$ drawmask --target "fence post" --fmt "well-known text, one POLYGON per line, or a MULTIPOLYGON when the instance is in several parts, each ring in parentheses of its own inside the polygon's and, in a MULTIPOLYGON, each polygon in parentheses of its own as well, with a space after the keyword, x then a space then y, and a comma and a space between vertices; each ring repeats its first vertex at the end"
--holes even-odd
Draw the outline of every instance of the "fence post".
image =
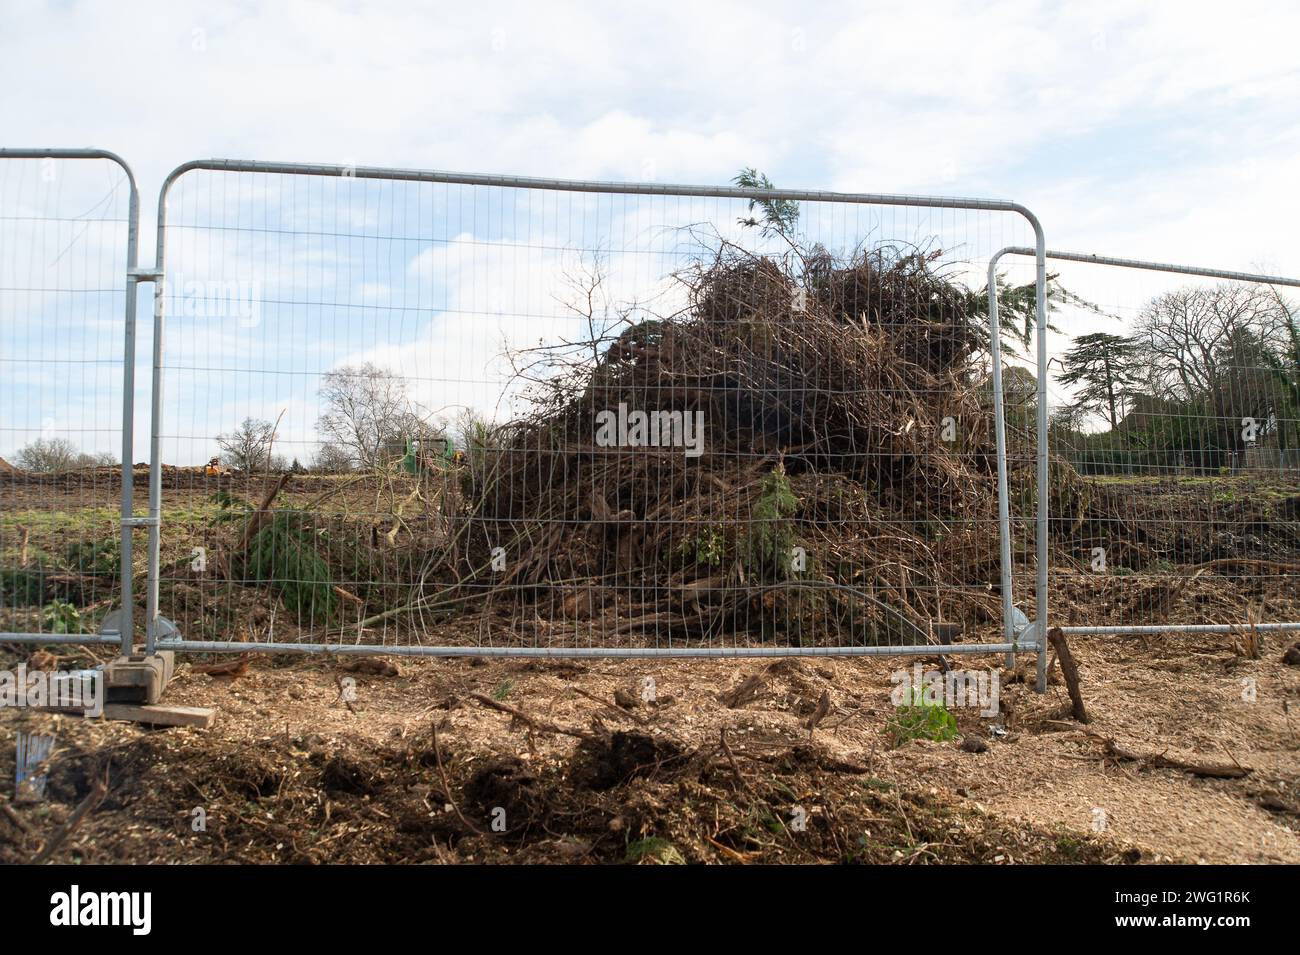
MULTIPOLYGON (((997 265, 1007 249, 995 252, 989 261, 987 275, 989 306, 990 347, 997 468, 999 543, 1003 626, 1006 642, 1014 644, 1017 638, 1013 618, 1014 611, 1012 561, 1011 548, 1005 411, 997 288, 997 265)), ((1006 654, 1006 667, 1014 668, 1017 656, 1014 650, 1006 654)))
POLYGON ((1036 599, 1036 639, 1038 648, 1036 690, 1040 693, 1046 693, 1046 675, 1048 644, 1048 535, 1050 480, 1048 437, 1048 392, 1047 388, 1048 362, 1046 280, 1046 250, 1044 233, 1035 221, 1035 235, 1038 381, 1037 386, 1037 412, 1038 504, 1036 552, 1037 556, 1036 599))
POLYGON ((137 302, 137 281, 139 229, 139 199, 135 181, 128 168, 130 188, 127 257, 127 272, 125 288, 125 319, 121 477, 121 574, 122 600, 120 621, 122 654, 130 656, 134 648, 133 545, 134 525, 134 402, 137 302))
POLYGON ((163 268, 163 236, 161 224, 163 207, 160 203, 160 224, 157 245, 156 273, 154 277, 154 310, 152 358, 150 465, 149 476, 146 623, 146 653, 152 656, 156 651, 159 630, 165 628, 159 613, 159 587, 161 532, 161 475, 160 438, 163 384, 162 361, 165 317, 164 313, 165 283, 163 268))

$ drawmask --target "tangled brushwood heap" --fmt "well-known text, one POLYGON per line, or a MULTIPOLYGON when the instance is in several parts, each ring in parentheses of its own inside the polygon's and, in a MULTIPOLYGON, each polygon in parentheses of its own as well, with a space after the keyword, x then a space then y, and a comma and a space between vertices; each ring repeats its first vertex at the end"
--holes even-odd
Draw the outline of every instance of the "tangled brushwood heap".
POLYGON ((616 337, 596 343, 581 364, 556 351, 530 417, 500 428, 485 445, 471 449, 464 487, 474 565, 462 580, 513 606, 535 605, 535 616, 572 618, 575 632, 588 632, 582 620, 601 619, 610 638, 651 630, 658 637, 784 637, 805 643, 926 641, 937 618, 975 624, 993 619, 1000 598, 984 583, 998 581, 992 420, 979 398, 977 355, 983 339, 978 295, 936 273, 937 256, 875 249, 840 263, 824 252, 757 257, 728 245, 713 260, 679 276, 690 290, 690 306, 676 317, 632 322, 616 337), (702 443, 693 457, 671 439, 656 446, 612 446, 600 439, 600 421, 619 410, 659 413, 662 421, 702 422, 702 443), (488 570, 493 546, 510 555, 506 571, 488 570))
MULTIPOLYGON (((275 626, 356 639, 420 639, 436 629, 439 640, 601 645, 768 641, 789 645, 916 644, 951 636, 934 622, 956 623, 973 640, 992 635, 1000 616, 996 459, 985 369, 987 298, 942 274, 939 254, 880 247, 840 261, 819 249, 760 256, 726 244, 714 256, 677 276, 689 294, 680 310, 666 317, 633 312, 609 333, 519 355, 533 388, 529 415, 495 428, 480 421, 462 436, 464 459, 424 470, 355 476, 293 505, 276 495, 293 476, 286 474, 262 502, 222 510, 242 532, 232 544, 215 525, 206 544, 214 572, 198 580, 179 558, 167 576, 189 591, 242 585, 275 591, 286 611, 275 626)), ((1012 467, 1013 514, 1031 514, 1033 470, 1019 435, 1012 467)), ((179 621, 193 630, 211 622, 196 599, 179 608, 179 621)))
MULTIPOLYGON (((165 570, 172 615, 187 631, 216 637, 230 629, 210 607, 247 608, 247 632, 328 634, 351 640, 422 640, 596 646, 767 641, 800 646, 932 642, 952 633, 934 621, 956 623, 970 641, 997 636, 1001 608, 995 448, 987 367, 987 296, 943 274, 939 254, 880 247, 842 261, 817 248, 762 256, 725 244, 716 255, 677 276, 689 294, 678 312, 662 317, 631 309, 614 331, 514 355, 533 389, 529 415, 499 427, 478 421, 457 437, 466 456, 411 473, 401 468, 355 476, 288 503, 286 472, 260 503, 219 497, 220 512, 203 539, 209 570, 194 571, 188 543, 165 570), (257 590, 275 592, 284 614, 265 613, 257 590)), ((1227 500, 1168 487, 1115 487, 1080 477, 1066 461, 1053 457, 1048 488, 1055 602, 1064 617, 1091 615, 1099 581, 1087 563, 1101 546, 1118 574, 1162 574, 1160 598, 1128 606, 1128 619, 1157 623, 1188 586, 1174 569, 1205 573, 1186 616, 1240 618, 1256 604, 1289 608, 1300 543, 1300 496, 1289 489, 1227 500), (1246 587, 1214 585, 1211 576, 1246 579, 1246 587)), ((1035 510, 1033 378, 1023 368, 1008 394, 1010 504, 1019 595, 1032 593, 1032 516, 1035 510)), ((1032 304, 1032 286, 1002 292, 1032 304)))

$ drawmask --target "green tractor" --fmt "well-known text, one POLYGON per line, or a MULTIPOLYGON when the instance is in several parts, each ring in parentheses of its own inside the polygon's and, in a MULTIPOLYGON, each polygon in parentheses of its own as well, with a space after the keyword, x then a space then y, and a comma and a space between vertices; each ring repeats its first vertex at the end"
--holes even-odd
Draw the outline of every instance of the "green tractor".
POLYGON ((440 437, 408 437, 405 441, 405 452, 400 462, 400 468, 416 476, 433 470, 447 470, 456 458, 457 452, 450 438, 440 437))

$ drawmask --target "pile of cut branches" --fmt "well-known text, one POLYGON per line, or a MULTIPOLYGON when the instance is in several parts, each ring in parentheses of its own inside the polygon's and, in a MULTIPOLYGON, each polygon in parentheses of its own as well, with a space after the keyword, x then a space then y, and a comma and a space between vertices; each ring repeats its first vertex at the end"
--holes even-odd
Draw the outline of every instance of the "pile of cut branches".
POLYGON ((761 257, 726 244, 713 259, 678 276, 689 290, 689 307, 674 317, 632 321, 575 361, 571 349, 545 353, 532 365, 535 413, 496 430, 489 445, 471 450, 465 484, 472 578, 461 578, 516 607, 532 602, 538 615, 580 634, 603 617, 603 633, 691 637, 787 635, 801 641, 928 642, 931 619, 988 622, 998 606, 996 590, 970 584, 998 581, 992 423, 979 395, 981 331, 976 295, 936 271, 937 256, 879 247, 841 263, 822 250, 761 257), (637 411, 670 424, 698 422, 700 431, 691 453, 671 434, 618 432, 608 423, 637 411), (508 564, 500 573, 476 573, 495 546, 505 548, 508 564))

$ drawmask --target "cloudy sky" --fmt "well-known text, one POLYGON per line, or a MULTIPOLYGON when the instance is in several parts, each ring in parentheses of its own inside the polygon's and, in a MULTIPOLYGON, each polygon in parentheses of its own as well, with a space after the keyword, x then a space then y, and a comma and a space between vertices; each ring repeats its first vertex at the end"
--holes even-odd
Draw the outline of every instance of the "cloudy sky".
MULTIPOLYGON (((393 166, 611 180, 726 183, 742 165, 762 168, 781 187, 990 197, 1020 201, 1040 215, 1052 247, 1300 275, 1300 13, 1293 4, 689 4, 109 3, 4 1, 0 35, 0 135, 5 146, 102 146, 129 160, 142 186, 143 262, 151 262, 157 189, 168 170, 199 156, 393 166)), ((734 223, 731 209, 564 206, 428 188, 313 192, 203 174, 178 194, 178 218, 249 228, 249 216, 273 201, 277 212, 261 240, 245 242, 177 228, 176 252, 196 281, 250 276, 266 301, 253 338, 240 326, 177 328, 177 393, 194 402, 174 416, 178 456, 196 457, 209 448, 202 436, 239 413, 294 407, 290 440, 309 441, 313 378, 324 366, 374 356, 396 364, 453 332, 449 316, 537 312, 524 299, 554 302, 557 262, 588 247, 589 225, 573 225, 575 209, 600 217, 615 278, 621 273, 644 296, 653 271, 641 258, 620 264, 630 221, 645 227, 718 214, 719 229, 734 223), (248 354, 310 329, 316 338, 293 354, 258 368, 248 354), (466 304, 466 297, 493 295, 488 268, 510 275, 505 307, 466 304), (379 310, 369 334, 358 334, 339 302, 379 310), (336 294, 310 298, 328 280, 336 294)), ((1122 313, 1168 285, 1159 276, 1099 276, 1093 267, 1062 268, 1063 281, 1122 313)), ((973 262, 1016 228, 976 220, 872 220, 908 239, 958 229, 973 262)), ((45 402, 0 435, 0 454, 30 438, 34 420, 48 431, 76 431, 81 396, 63 383, 62 404, 45 402)), ((475 345, 439 340, 443 370, 426 378, 469 382, 488 375, 475 345)), ((17 208, 32 200, 33 187, 0 169, 0 199, 17 208)), ((89 230, 52 242, 52 255, 89 263, 93 250, 66 251, 71 240, 97 242, 89 230)), ((0 267, 1 286, 24 286, 35 265, 0 267)), ((862 222, 819 219, 824 234, 846 239, 862 222)), ((96 284, 90 265, 50 287, 67 292, 69 284, 96 284)), ((41 337, 0 332, 17 353, 41 337)), ((10 295, 0 312, 27 309, 32 300, 10 295)), ((631 229, 643 252, 653 241, 644 229, 631 229)))

